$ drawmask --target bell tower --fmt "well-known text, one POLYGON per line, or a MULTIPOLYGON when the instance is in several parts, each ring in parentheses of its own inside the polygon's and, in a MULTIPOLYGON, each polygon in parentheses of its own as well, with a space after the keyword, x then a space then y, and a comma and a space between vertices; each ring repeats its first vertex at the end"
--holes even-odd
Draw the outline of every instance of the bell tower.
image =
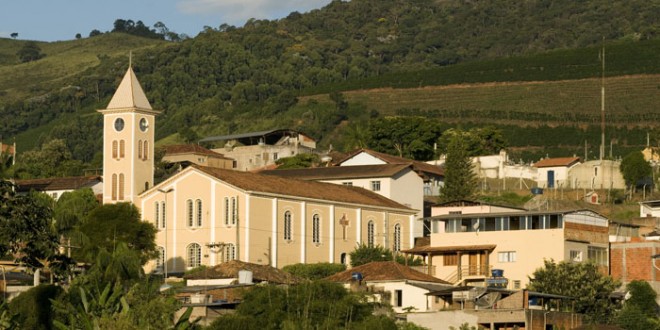
POLYGON ((103 203, 133 202, 138 195, 153 186, 154 164, 154 142, 155 116, 161 112, 153 110, 130 65, 121 82, 106 109, 98 110, 103 116, 103 203))

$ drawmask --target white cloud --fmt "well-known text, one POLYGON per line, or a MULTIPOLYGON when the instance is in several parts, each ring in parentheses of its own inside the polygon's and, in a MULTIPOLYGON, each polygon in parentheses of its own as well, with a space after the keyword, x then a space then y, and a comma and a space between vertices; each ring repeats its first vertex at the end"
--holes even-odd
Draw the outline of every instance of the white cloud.
POLYGON ((303 12, 322 7, 329 3, 331 0, 179 0, 177 7, 183 14, 198 15, 209 15, 222 17, 225 22, 232 24, 241 25, 249 18, 264 19, 273 19, 283 17, 294 11, 303 12))

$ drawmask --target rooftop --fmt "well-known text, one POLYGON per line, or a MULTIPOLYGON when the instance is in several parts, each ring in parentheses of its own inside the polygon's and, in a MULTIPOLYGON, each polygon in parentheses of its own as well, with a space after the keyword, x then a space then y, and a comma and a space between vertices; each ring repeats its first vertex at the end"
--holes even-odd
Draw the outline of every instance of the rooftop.
POLYGON ((396 281, 405 280, 449 284, 449 283, 438 278, 416 271, 411 268, 393 261, 383 261, 379 262, 373 262, 355 267, 328 277, 325 279, 334 282, 349 282, 353 280, 352 275, 354 273, 361 273, 364 281, 396 281))
POLYGON ((169 145, 164 147, 165 151, 165 155, 186 154, 194 154, 205 155, 214 157, 219 158, 227 158, 224 155, 195 144, 184 144, 182 145, 169 145))
POLYGON ((31 190, 40 191, 69 190, 74 190, 91 186, 102 181, 102 176, 80 176, 78 177, 69 177, 38 179, 20 180, 16 180, 17 191, 22 192, 27 192, 31 190))
POLYGON ((564 157, 562 158, 549 158, 543 159, 532 165, 537 168, 550 167, 568 167, 580 162, 580 157, 564 157))
POLYGON ((381 160, 386 163, 391 164, 408 164, 413 165, 413 169, 418 172, 435 175, 436 176, 444 176, 444 170, 437 166, 423 162, 409 159, 401 157, 391 155, 379 152, 368 149, 357 149, 344 158, 334 164, 339 165, 346 161, 363 152, 381 160))
POLYGON ((392 177, 406 169, 411 167, 411 165, 403 164, 386 164, 382 165, 341 166, 337 166, 297 169, 267 170, 259 172, 260 174, 273 175, 286 178, 295 178, 303 180, 343 179, 371 178, 384 177, 392 177))
POLYGON ((276 268, 267 265, 263 265, 239 261, 240 260, 233 260, 206 269, 202 269, 184 276, 185 279, 215 279, 238 278, 239 274, 239 271, 244 270, 251 271, 253 280, 257 282, 265 282, 279 284, 289 284, 302 282, 302 280, 288 273, 276 268))

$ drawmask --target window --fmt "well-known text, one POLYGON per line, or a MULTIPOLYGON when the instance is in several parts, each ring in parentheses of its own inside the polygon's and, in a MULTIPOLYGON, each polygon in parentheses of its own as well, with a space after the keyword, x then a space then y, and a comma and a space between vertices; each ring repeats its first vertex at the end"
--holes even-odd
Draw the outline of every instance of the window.
POLYGON ((142 148, 143 144, 142 140, 139 140, 138 143, 138 158, 141 159, 142 159, 143 155, 142 157, 142 148))
POLYGON ((340 254, 340 263, 344 265, 348 264, 347 263, 347 255, 345 252, 340 254))
POLYGON ((230 222, 229 203, 229 199, 230 198, 226 197, 224 199, 224 209, 225 225, 227 225, 228 226, 230 222))
POLYGON ((160 247, 157 247, 158 256, 156 260, 156 268, 157 270, 162 272, 164 269, 165 257, 165 251, 164 247, 158 246, 160 247))
POLYGON ((401 228, 400 224, 396 224, 394 228, 394 244, 393 248, 394 252, 399 252, 401 249, 401 228))
POLYGON ((203 212, 202 203, 201 199, 197 199, 196 202, 196 223, 197 227, 201 227, 202 225, 203 212))
POLYGON ((403 305, 402 298, 402 294, 403 294, 402 290, 394 290, 394 296, 393 294, 394 302, 394 307, 400 307, 403 305))
POLYGON ((187 263, 187 267, 192 268, 199 267, 201 263, 201 249, 200 245, 196 243, 193 243, 187 246, 187 256, 188 258, 187 263))
POLYGON ((588 260, 593 262, 597 265, 602 266, 607 266, 608 264, 608 259, 607 252, 606 248, 597 247, 593 246, 589 246, 588 249, 588 260))
POLYGON ((292 239, 292 224, 291 215, 290 211, 286 211, 284 215, 284 240, 289 241, 293 240, 292 239))
POLYGON ((530 229, 536 230, 537 229, 541 229, 543 228, 542 223, 542 216, 537 215, 533 215, 533 216, 528 217, 527 222, 528 220, 528 224, 527 228, 530 229))
POLYGON ((124 174, 122 173, 119 174, 118 193, 118 199, 120 200, 124 200, 124 174))
POLYGON ((546 228, 552 229, 561 228, 562 228, 562 219, 561 215, 557 214, 551 214, 546 217, 547 224, 546 228))
POLYGON ((353 186, 353 183, 351 182, 342 182, 342 185, 347 186, 353 186))
POLYGON ((570 260, 574 262, 581 262, 582 260, 582 251, 576 250, 570 250, 570 260))
POLYGON ((154 210, 155 216, 154 218, 155 222, 155 226, 156 228, 160 228, 160 210, 159 208, 160 204, 157 200, 154 204, 154 210))
POLYGON ((524 224, 525 223, 521 222, 521 217, 516 216, 512 216, 509 220, 509 230, 520 230, 524 229, 524 224))
POLYGON ((521 289, 521 281, 519 280, 514 280, 513 283, 513 288, 516 289, 521 289))
POLYGON ((320 244, 320 228, 321 224, 320 222, 320 218, 318 214, 314 214, 313 216, 312 223, 312 242, 315 244, 320 244))
POLYGON ((372 181, 370 182, 371 190, 374 191, 380 191, 381 187, 380 181, 372 181))
POLYGON ((236 225, 238 221, 238 197, 232 197, 231 201, 232 203, 232 220, 231 224, 234 225, 236 225))
POLYGON ((161 219, 161 228, 166 228, 166 205, 164 201, 162 202, 161 203, 161 210, 162 214, 161 219))
POLYGON ((143 158, 141 159, 145 160, 149 159, 149 145, 148 141, 144 141, 143 152, 143 158))
POLYGON ((373 221, 369 221, 367 227, 367 245, 370 247, 374 247, 375 229, 374 223, 373 221))
POLYGON ((443 255, 443 265, 446 266, 457 266, 458 264, 458 255, 456 254, 447 254, 443 255))
POLYGON ((112 157, 116 159, 117 157, 118 159, 118 141, 114 140, 113 142, 112 140, 112 157))
POLYGON ((124 140, 120 140, 119 143, 119 158, 124 158, 125 156, 125 142, 124 140))
POLYGON ((498 252, 498 261, 501 263, 505 263, 516 262, 516 251, 504 251, 502 252, 498 252))
POLYGON ((112 199, 113 201, 117 200, 117 178, 117 174, 113 174, 112 177, 112 182, 111 191, 112 199))
POLYGON ((278 154, 279 153, 275 152, 273 154, 273 160, 277 160, 278 158, 278 154))
POLYGON ((189 198, 186 202, 186 213, 187 225, 190 227, 192 227, 194 223, 194 216, 193 201, 190 199, 189 198))
POLYGON ((230 260, 235 260, 235 255, 236 253, 234 244, 230 243, 225 246, 225 262, 232 261, 230 260))

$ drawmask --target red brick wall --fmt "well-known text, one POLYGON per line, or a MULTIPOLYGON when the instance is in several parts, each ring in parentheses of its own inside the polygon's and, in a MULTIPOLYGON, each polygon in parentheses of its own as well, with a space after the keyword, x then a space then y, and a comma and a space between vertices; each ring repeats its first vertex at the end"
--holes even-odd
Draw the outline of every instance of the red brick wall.
MULTIPOLYGON (((636 280, 655 281, 660 279, 660 271, 653 267, 651 256, 660 253, 660 242, 654 241, 648 241, 644 242, 612 243, 610 252, 611 258, 611 272, 612 276, 625 282, 636 280)), ((655 263, 660 268, 660 259, 655 263)))
POLYGON ((596 226, 566 222, 564 228, 565 226, 565 235, 566 239, 569 239, 581 241, 585 241, 595 243, 608 243, 609 239, 609 227, 604 227, 596 226))

